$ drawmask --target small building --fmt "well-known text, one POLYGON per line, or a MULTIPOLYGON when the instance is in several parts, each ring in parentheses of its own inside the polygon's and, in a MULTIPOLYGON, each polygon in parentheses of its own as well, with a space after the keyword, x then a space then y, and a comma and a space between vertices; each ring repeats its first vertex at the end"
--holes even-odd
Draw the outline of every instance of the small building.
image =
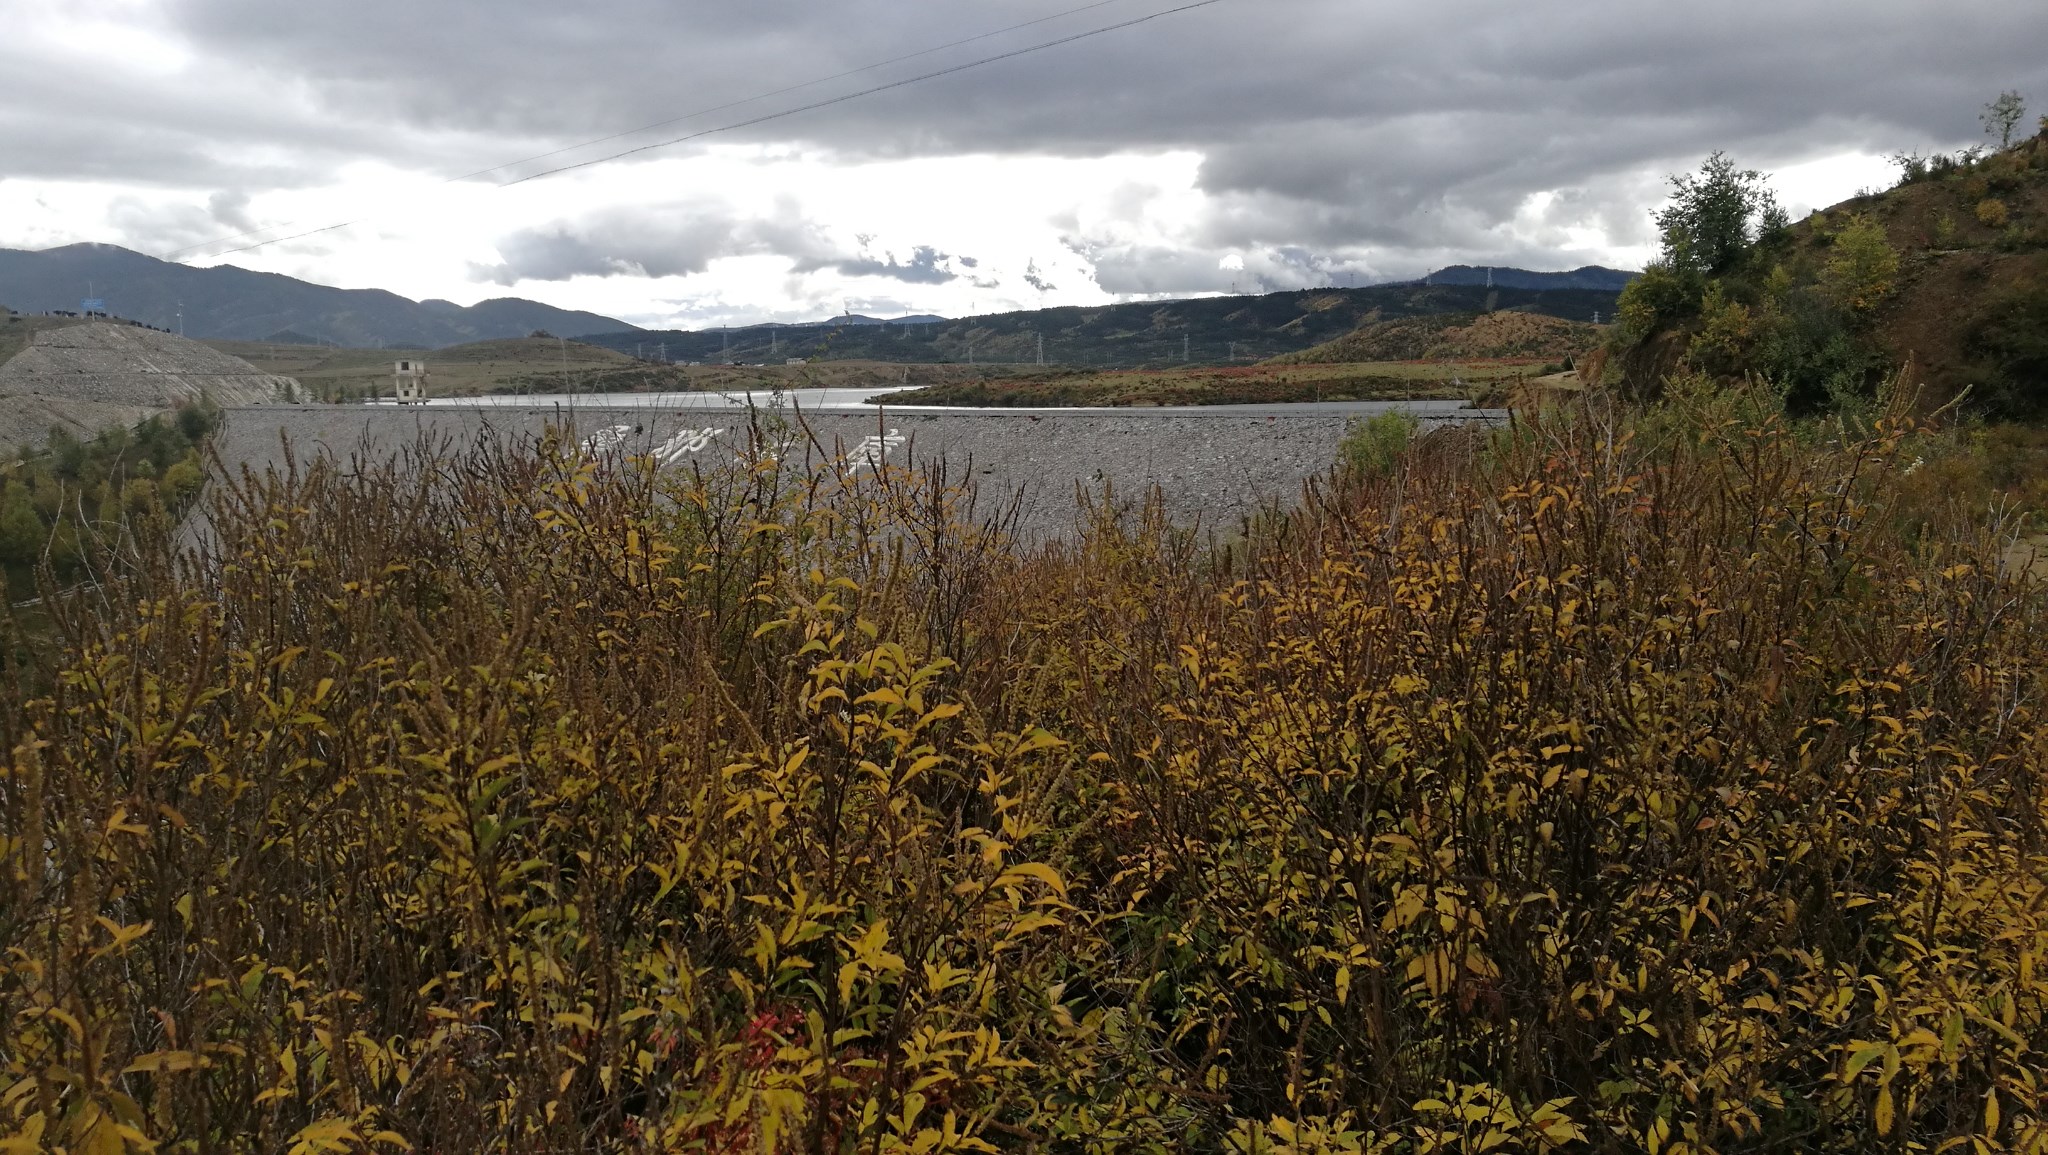
POLYGON ((395 397, 398 404, 423 404, 427 401, 426 382, 428 374, 425 362, 417 360, 398 360, 394 366, 395 397))

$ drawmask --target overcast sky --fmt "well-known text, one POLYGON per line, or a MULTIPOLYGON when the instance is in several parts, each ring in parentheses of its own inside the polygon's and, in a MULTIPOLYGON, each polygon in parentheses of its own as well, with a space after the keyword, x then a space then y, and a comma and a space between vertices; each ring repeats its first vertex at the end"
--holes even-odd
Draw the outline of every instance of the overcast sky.
POLYGON ((1035 0, 749 0, 0 0, 0 246, 31 248, 94 240, 201 263, 228 262, 325 283, 457 300, 519 295, 653 326, 817 319, 843 311, 948 313, 1402 279, 1454 262, 1560 269, 1591 263, 1636 267, 1649 255, 1665 178, 1719 148, 1768 173, 1796 213, 1887 182, 1889 153, 1973 144, 1983 103, 2012 88, 2048 112, 2048 4, 2038 0, 1720 0, 1716 3, 1232 0, 891 90, 524 183, 506 183, 544 169, 726 126, 1160 12, 1190 0, 1035 0), (224 250, 345 221, 358 223, 245 252, 224 250))

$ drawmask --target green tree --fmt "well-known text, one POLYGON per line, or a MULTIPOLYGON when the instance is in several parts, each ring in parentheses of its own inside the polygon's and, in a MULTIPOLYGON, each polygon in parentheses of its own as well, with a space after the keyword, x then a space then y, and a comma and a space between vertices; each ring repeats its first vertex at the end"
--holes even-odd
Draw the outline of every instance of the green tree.
POLYGON ((0 560, 12 564, 31 564, 40 559, 47 537, 45 527, 33 508, 28 490, 18 485, 9 484, 4 499, 0 499, 0 560))
POLYGON ((54 463, 55 472, 66 479, 77 480, 86 462, 87 448, 67 429, 61 426, 53 426, 49 432, 47 444, 54 463))
POLYGON ((1663 260, 1678 272, 1720 275, 1733 268, 1752 244, 1785 228, 1789 220, 1759 170, 1741 170, 1725 153, 1716 150, 1697 173, 1672 176, 1672 202, 1655 215, 1663 240, 1663 260))
POLYGON ((177 410, 175 418, 176 427, 188 444, 196 445, 212 432, 218 421, 219 411, 209 398, 202 398, 198 403, 183 405, 177 410))
POLYGON ((78 570, 84 553, 78 535, 72 524, 68 520, 58 522, 52 530, 48 545, 48 556, 53 567, 61 577, 69 577, 78 570))
POLYGON ((182 508, 185 502, 198 492, 203 485, 204 477, 200 469, 189 460, 174 463, 165 472, 159 486, 165 506, 175 509, 182 508))
POLYGON ((138 477, 127 482, 121 493, 122 508, 130 515, 142 517, 160 506, 160 497, 156 482, 147 477, 138 477))
POLYGON ((1617 318, 1622 340, 1629 344, 1640 343, 1664 325, 1695 314, 1699 310, 1704 282, 1700 274, 1679 269, 1667 261, 1651 261, 1641 277, 1632 280, 1623 290, 1618 301, 1617 318))
POLYGON ((1817 287, 1793 287, 1786 283, 1771 293, 1755 327, 1751 368, 1778 387, 1790 412, 1803 415, 1828 411, 1848 399, 1866 398, 1874 394, 1875 380, 1889 365, 1888 355, 1860 336, 1856 319, 1817 287))
POLYGON ((1710 374, 1733 375, 1740 373, 1747 363, 1754 335, 1754 316, 1750 308, 1729 298, 1723 285, 1717 282, 1708 286, 1700 307, 1700 324, 1690 343, 1687 355, 1694 365, 1710 374))
POLYGON ((1964 346, 1981 374, 1979 399, 1992 413, 2007 417, 2036 418, 2048 409, 2048 280, 2021 285, 1992 299, 1964 329, 1964 346))
POLYGON ((1980 116, 1986 134, 1999 138, 2001 150, 2011 146, 2014 130, 2025 114, 2025 101, 2017 91, 2006 91, 1995 100, 1986 104, 1980 116))
POLYGON ((1392 473, 1419 430, 1421 422, 1411 414, 1389 411, 1365 420, 1352 419, 1340 446, 1340 460, 1351 471, 1364 476, 1382 476, 1392 473))
POLYGON ((1832 302, 1853 314, 1866 314, 1878 306, 1895 288, 1900 266, 1900 254, 1889 242, 1883 225, 1867 214, 1855 214, 1835 233, 1828 260, 1821 275, 1820 287, 1832 302))

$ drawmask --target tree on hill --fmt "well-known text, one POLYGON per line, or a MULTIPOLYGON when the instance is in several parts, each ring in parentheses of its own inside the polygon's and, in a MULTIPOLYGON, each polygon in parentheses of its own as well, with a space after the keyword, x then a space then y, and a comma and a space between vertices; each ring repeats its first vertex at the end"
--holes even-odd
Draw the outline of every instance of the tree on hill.
POLYGON ((0 501, 0 561, 17 565, 29 565, 38 560, 49 535, 32 505, 29 491, 21 485, 8 484, 4 501, 0 501))
POLYGON ((1697 173, 1672 176, 1673 202, 1655 215, 1662 237, 1664 262, 1678 271, 1713 275, 1727 272, 1755 242, 1786 227, 1789 221, 1760 171, 1739 169, 1725 153, 1716 150, 1697 173))
POLYGON ((2048 407, 2048 281, 2036 281, 2020 285, 1989 300, 1964 333, 1964 347, 1971 357, 1985 403, 1996 412, 2038 419, 2048 407))
POLYGON ((2025 101, 2017 91, 2006 91, 1995 100, 1986 104, 1980 117, 1987 135, 1997 136, 2000 141, 2000 149, 2011 147, 2014 130, 2025 115, 2025 101))
POLYGON ((1835 232, 1829 255, 1820 277, 1820 286, 1832 302, 1854 314, 1866 314, 1877 307, 1895 288, 1901 264, 1900 254, 1889 242, 1882 224, 1868 215, 1854 214, 1835 232))
POLYGON ((1799 253, 1785 214, 1760 171, 1740 169, 1725 153, 1715 152, 1697 173, 1672 177, 1673 201, 1655 215, 1664 238, 1662 257, 1622 294, 1617 313, 1626 374, 1634 389, 1653 393, 1672 369, 1682 367, 1717 378, 1761 377, 1776 384, 1793 412, 1807 412, 1858 404, 1871 395, 1884 364, 1866 335, 1878 307, 1896 290, 1901 259, 1877 219, 1855 214, 1833 223, 1816 216, 1809 231, 1827 255, 1820 259, 1799 253))
POLYGON ((1620 296, 1617 315, 1624 344, 1639 345, 1662 329, 1698 316, 1711 281, 1733 274, 1749 260, 1760 242, 1774 242, 1785 235, 1788 221, 1761 171, 1739 168, 1726 153, 1716 150, 1696 173, 1671 176, 1672 200, 1654 214, 1662 239, 1662 254, 1620 296))

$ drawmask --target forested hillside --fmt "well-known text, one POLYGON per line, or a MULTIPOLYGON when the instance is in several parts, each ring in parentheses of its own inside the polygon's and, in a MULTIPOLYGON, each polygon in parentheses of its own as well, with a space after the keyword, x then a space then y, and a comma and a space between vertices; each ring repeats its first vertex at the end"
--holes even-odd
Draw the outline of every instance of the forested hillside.
POLYGON ((1630 380, 1640 392, 1682 365, 1724 380, 1755 374, 1782 387, 1795 409, 1808 412, 1866 400, 1901 362, 1940 399, 1968 396, 1967 405, 1993 416, 2034 417, 2048 411, 2048 200, 2048 131, 2003 149, 1929 158, 1901 157, 1901 183, 1887 192, 1854 199, 1794 224, 1774 215, 1764 178, 1719 157, 1683 186, 1664 218, 1666 256, 1624 294, 1621 311, 1630 380))
POLYGON ((776 361, 796 357, 925 363, 936 362, 1035 363, 1042 343, 1047 363, 1079 367, 1156 367, 1257 361, 1310 348, 1373 322, 1399 318, 1514 310, 1584 322, 1613 315, 1618 297, 1616 290, 1487 288, 1482 285, 1411 285, 1335 288, 1268 294, 1027 311, 928 324, 597 335, 585 339, 622 352, 652 355, 660 344, 669 358, 687 361, 776 361))

